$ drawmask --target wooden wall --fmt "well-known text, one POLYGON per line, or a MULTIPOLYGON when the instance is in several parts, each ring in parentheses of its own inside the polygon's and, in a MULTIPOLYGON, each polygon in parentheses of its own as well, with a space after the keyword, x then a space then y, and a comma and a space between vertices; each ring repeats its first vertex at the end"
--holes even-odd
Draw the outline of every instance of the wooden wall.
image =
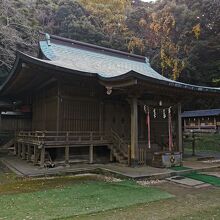
POLYGON ((60 119, 61 117, 60 124, 60 130, 65 131, 99 131, 99 119, 100 111, 99 102, 96 100, 79 100, 72 98, 63 98, 62 97, 60 119))
POLYGON ((110 133, 112 129, 120 135, 121 137, 126 139, 130 137, 130 117, 131 119, 130 111, 130 107, 128 103, 122 101, 122 102, 111 100, 113 101, 108 101, 104 103, 104 115, 103 117, 104 121, 103 125, 105 134, 106 133, 110 133))
POLYGON ((51 130, 55 131, 57 127, 57 105, 58 101, 57 94, 57 84, 54 84, 40 91, 36 94, 35 94, 33 98, 32 109, 32 130, 51 130))
MULTIPOLYGON (((59 81, 39 92, 38 94, 34 96, 32 105, 33 111, 33 121, 32 130, 51 130, 56 131, 57 129, 61 131, 98 131, 108 133, 110 133, 112 129, 125 139, 130 139, 131 121, 130 105, 126 99, 115 95, 107 96, 105 88, 98 83, 97 80, 88 78, 80 78, 68 82, 68 80, 59 81)), ((168 118, 163 119, 162 115, 154 119, 151 113, 151 139, 152 143, 163 144, 168 144, 168 118)), ((147 142, 147 136, 146 115, 142 107, 138 106, 138 133, 139 139, 146 140, 147 142)), ((174 120, 173 118, 174 130, 176 129, 174 120)))
POLYGON ((31 130, 31 118, 25 118, 14 116, 3 116, 1 119, 1 131, 13 132, 16 131, 27 131, 31 130))

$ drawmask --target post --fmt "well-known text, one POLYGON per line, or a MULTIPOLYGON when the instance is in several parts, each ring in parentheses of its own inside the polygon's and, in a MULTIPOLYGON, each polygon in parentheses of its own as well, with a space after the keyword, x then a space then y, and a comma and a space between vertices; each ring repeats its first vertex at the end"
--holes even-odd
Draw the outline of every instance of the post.
POLYGON ((217 128, 216 116, 214 116, 214 121, 215 130, 216 132, 217 128))
POLYGON ((89 150, 89 163, 92 164, 93 162, 93 155, 94 157, 93 152, 93 146, 91 143, 89 150))
POLYGON ((17 155, 18 153, 18 146, 17 148, 18 144, 15 140, 14 145, 14 155, 17 155))
POLYGON ((1 114, 2 112, 0 110, 0 131, 4 130, 2 128, 2 115, 1 114))
POLYGON ((113 162, 113 151, 111 146, 110 155, 110 162, 113 162))
POLYGON ((18 142, 17 145, 18 143, 18 152, 17 156, 20 157, 21 157, 21 143, 18 142))
POLYGON ((27 160, 28 162, 31 161, 31 147, 29 143, 27 146, 27 160))
POLYGON ((56 127, 57 137, 60 130, 60 94, 61 96, 60 91, 60 84, 58 81, 57 88, 58 88, 57 95, 57 114, 56 118, 57 117, 56 123, 56 127))
POLYGON ((201 122, 199 117, 198 119, 198 128, 200 131, 201 127, 201 122))
POLYGON ((179 152, 183 153, 182 137, 182 127, 181 112, 181 103, 178 103, 178 120, 177 118, 178 122, 178 148, 179 152))
POLYGON ((65 146, 65 163, 67 167, 69 164, 69 146, 65 146))
POLYGON ((44 167, 45 159, 45 148, 43 145, 41 149, 40 162, 40 167, 43 168, 44 167))
POLYGON ((26 147, 24 143, 22 143, 22 154, 21 152, 22 156, 22 160, 25 160, 26 154, 26 147))
POLYGON ((195 134, 193 130, 192 133, 192 156, 195 156, 195 134))
POLYGON ((128 166, 131 166, 131 147, 132 146, 128 145, 128 166))
POLYGON ((100 102, 99 111, 99 132, 102 133, 103 131, 103 110, 104 106, 103 102, 100 102))
POLYGON ((131 165, 135 166, 136 165, 138 164, 138 153, 137 155, 138 147, 138 112, 137 99, 136 97, 132 97, 131 102, 131 165))
POLYGON ((35 144, 34 149, 34 162, 33 160, 34 165, 37 165, 38 161, 38 148, 35 144))

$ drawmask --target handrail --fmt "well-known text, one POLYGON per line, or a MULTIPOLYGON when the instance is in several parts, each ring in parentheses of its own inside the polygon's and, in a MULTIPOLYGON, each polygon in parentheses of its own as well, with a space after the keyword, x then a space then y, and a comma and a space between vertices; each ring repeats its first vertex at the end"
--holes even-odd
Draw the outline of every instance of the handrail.
POLYGON ((46 142, 61 142, 70 143, 74 142, 93 141, 101 141, 108 140, 109 138, 106 134, 102 132, 92 131, 64 131, 60 132, 52 131, 30 131, 28 132, 20 131, 17 135, 18 140, 19 138, 26 141, 30 141, 37 142, 42 144, 46 142))
POLYGON ((119 133, 115 132, 112 128, 111 130, 112 136, 113 140, 112 140, 115 144, 115 145, 122 154, 123 152, 123 155, 128 155, 128 147, 129 143, 127 140, 127 142, 122 139, 118 134, 119 133))

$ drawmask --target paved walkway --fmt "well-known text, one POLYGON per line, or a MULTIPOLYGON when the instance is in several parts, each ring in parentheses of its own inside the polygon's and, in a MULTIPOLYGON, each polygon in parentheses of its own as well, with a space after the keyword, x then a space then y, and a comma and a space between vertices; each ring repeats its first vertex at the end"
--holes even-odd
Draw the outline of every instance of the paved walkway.
MULTIPOLYGON (((129 167, 115 163, 109 164, 78 164, 72 165, 68 167, 62 166, 58 166, 54 168, 43 168, 41 169, 37 166, 33 166, 33 164, 20 159, 14 156, 8 156, 1 159, 1 161, 13 171, 21 176, 34 176, 57 175, 72 174, 85 173, 89 173, 93 172, 97 173, 111 173, 115 175, 118 175, 122 177, 139 179, 137 178, 154 178, 161 179, 176 175, 183 173, 187 173, 193 170, 175 171, 170 169, 162 168, 158 168, 147 166, 138 167, 132 168, 134 167, 129 167)), ((194 170, 204 171, 208 171, 216 168, 220 168, 220 163, 206 163, 199 161, 186 161, 182 164, 186 167, 192 168, 194 170)))

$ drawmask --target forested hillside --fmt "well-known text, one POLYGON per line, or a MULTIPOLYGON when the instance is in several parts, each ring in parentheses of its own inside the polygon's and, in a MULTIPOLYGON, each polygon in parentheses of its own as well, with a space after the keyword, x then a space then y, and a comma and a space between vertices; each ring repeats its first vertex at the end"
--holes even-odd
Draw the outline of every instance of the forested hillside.
POLYGON ((37 54, 38 31, 44 31, 53 34, 92 43, 148 56, 153 67, 162 74, 173 79, 196 84, 214 86, 220 86, 220 0, 159 0, 154 3, 148 3, 137 0, 77 0, 0 0, 0 70, 1 82, 4 80, 13 64, 16 50, 20 50, 33 55, 37 54))

